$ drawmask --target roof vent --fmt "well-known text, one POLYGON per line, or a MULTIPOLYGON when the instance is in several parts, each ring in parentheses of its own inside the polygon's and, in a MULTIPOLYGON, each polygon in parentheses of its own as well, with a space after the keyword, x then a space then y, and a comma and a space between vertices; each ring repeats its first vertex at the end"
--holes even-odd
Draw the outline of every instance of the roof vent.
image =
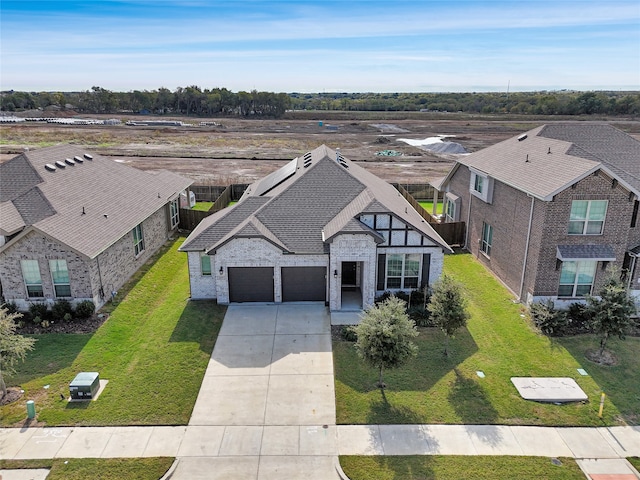
POLYGON ((523 134, 518 137, 517 138, 518 141, 522 141, 526 139, 528 136, 527 134, 523 134))
POLYGON ((73 160, 76 162, 81 163, 85 160, 81 159, 83 158, 79 156, 74 156, 73 160))
POLYGON ((59 160, 55 162, 55 165, 60 168, 65 168, 66 166, 65 162, 59 160))
POLYGON ((309 163, 312 159, 312 155, 311 152, 307 152, 304 156, 304 160, 305 162, 309 161, 309 163))
POLYGON ((75 164, 74 160, 70 159, 71 158, 66 158, 65 161, 66 164, 71 165, 75 165, 75 164))
POLYGON ((52 164, 49 163, 45 165, 45 169, 52 172, 56 170, 56 167, 52 164))
POLYGON ((93 156, 89 154, 85 153, 84 156, 85 158, 89 160, 93 160, 93 156))

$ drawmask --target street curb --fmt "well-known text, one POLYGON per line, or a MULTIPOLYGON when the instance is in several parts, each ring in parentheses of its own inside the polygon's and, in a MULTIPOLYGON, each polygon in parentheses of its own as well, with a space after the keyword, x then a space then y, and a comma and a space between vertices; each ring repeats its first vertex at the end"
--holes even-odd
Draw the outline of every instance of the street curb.
POLYGON ((335 457, 335 468, 341 480, 350 480, 350 479, 344 472, 339 461, 339 457, 335 457))
POLYGON ((167 471, 160 479, 161 480, 168 480, 172 478, 175 471, 179 463, 179 459, 177 458, 176 458, 171 466, 167 471))

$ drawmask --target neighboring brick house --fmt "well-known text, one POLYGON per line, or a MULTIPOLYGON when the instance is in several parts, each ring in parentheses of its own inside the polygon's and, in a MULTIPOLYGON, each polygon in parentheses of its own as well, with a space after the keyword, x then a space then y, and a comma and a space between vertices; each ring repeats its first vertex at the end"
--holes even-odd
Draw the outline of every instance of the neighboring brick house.
POLYGON ((192 182, 187 179, 166 171, 152 173, 139 170, 98 155, 88 153, 84 148, 63 145, 26 152, 0 165, 0 282, 2 296, 6 302, 13 302, 24 311, 33 303, 51 303, 62 298, 74 302, 91 299, 98 308, 158 249, 177 228, 179 218, 178 197, 192 182))
POLYGON ((223 210, 203 220, 180 247, 188 254, 192 299, 212 298, 223 304, 234 302, 277 302, 314 301, 327 303, 331 310, 359 309, 372 304, 376 295, 386 290, 392 291, 417 289, 430 284, 440 276, 444 253, 451 249, 392 186, 324 145, 294 160, 277 171, 249 186, 237 205, 223 210))
POLYGON ((639 271, 635 261, 640 252, 640 226, 637 221, 640 190, 640 141, 607 124, 581 122, 545 125, 460 159, 445 178, 435 187, 445 192, 445 221, 463 221, 467 224, 466 247, 501 280, 524 303, 550 298, 559 306, 566 306, 587 294, 596 293, 606 276, 606 266, 615 266, 622 272, 634 295, 640 295, 639 271))

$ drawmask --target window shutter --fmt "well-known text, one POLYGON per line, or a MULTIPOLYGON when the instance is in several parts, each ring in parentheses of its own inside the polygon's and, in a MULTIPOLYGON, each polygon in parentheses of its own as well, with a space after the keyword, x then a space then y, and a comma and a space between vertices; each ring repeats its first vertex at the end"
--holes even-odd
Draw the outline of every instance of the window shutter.
POLYGON ((386 266, 386 254, 378 254, 378 263, 377 286, 377 290, 380 291, 384 290, 385 286, 386 266))
POLYGON ((423 254, 422 264, 421 287, 422 289, 428 286, 429 284, 430 262, 431 254, 423 254))

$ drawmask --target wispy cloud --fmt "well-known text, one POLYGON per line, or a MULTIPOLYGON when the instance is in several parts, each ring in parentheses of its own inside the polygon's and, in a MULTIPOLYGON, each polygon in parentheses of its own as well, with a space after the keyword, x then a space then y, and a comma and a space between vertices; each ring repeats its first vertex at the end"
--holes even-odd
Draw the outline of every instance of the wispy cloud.
POLYGON ((607 85, 611 88, 640 86, 640 4, 636 1, 555 1, 515 2, 483 1, 317 2, 311 1, 253 2, 165 1, 160 3, 151 0, 18 2, 3 0, 0 35, 1 87, 6 88, 64 89, 66 85, 86 89, 95 84, 115 89, 156 88, 161 84, 184 85, 197 83, 239 89, 255 88, 282 91, 300 90, 311 91, 324 85, 347 90, 417 90, 436 83, 457 89, 505 83, 505 78, 518 78, 529 86, 558 85, 562 88, 577 88, 572 82, 581 81, 583 85, 607 85), (32 76, 34 69, 45 74, 32 76))

